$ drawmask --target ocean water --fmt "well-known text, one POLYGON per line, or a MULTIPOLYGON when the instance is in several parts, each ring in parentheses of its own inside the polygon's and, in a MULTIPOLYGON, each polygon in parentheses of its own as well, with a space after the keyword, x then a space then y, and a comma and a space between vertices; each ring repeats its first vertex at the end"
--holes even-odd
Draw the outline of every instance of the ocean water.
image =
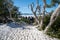
MULTIPOLYGON (((34 15, 20 15, 23 17, 34 17, 34 15)), ((37 16, 39 16, 38 14, 37 16)))
POLYGON ((22 15, 20 16, 27 17, 34 17, 34 15, 22 15))

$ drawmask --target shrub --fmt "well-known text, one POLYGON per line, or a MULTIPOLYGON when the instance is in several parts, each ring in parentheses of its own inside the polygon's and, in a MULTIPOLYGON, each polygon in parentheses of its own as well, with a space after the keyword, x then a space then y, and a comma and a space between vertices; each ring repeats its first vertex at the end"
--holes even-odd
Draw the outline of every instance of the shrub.
MULTIPOLYGON (((49 35, 53 37, 60 38, 60 17, 59 15, 56 21, 55 21, 49 29, 47 33, 49 35)), ((50 20, 50 16, 48 15, 46 16, 45 16, 44 20, 43 31, 45 29, 48 24, 50 20)))
POLYGON ((60 38, 60 16, 58 16, 57 20, 53 23, 51 27, 48 31, 47 34, 53 37, 55 37, 60 38))
POLYGON ((25 17, 21 18, 20 22, 21 21, 23 21, 29 24, 34 23, 34 19, 32 20, 29 19, 31 18, 23 18, 25 17))

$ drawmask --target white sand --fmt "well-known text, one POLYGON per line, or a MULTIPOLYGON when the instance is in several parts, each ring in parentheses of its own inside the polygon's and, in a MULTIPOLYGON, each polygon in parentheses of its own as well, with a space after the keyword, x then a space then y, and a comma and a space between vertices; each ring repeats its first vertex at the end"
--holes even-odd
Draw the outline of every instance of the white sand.
POLYGON ((38 31, 35 27, 23 25, 13 24, 15 23, 9 23, 11 24, 6 24, 0 25, 0 40, 59 40, 56 38, 52 38, 46 35, 41 31, 38 31))

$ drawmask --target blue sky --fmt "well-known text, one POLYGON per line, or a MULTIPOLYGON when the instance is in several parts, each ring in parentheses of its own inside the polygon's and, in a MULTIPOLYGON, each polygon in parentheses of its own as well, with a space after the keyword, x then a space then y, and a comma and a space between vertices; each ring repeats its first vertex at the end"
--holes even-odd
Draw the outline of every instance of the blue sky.
MULTIPOLYGON (((19 7, 19 11, 21 11, 21 13, 32 13, 30 9, 29 7, 28 9, 28 5, 32 3, 33 1, 35 5, 36 4, 36 0, 13 0, 15 6, 19 7)), ((52 7, 54 8, 46 8, 47 12, 50 12, 51 10, 55 10, 56 7, 52 7)), ((43 4, 42 0, 39 0, 39 4, 40 4, 42 8, 43 4)), ((50 0, 47 0, 47 3, 50 4, 50 0)))

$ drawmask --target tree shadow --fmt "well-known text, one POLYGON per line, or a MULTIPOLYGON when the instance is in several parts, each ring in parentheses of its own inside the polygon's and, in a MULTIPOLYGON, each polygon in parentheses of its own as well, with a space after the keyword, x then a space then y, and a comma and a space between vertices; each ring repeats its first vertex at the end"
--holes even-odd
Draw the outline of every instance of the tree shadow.
MULTIPOLYGON (((9 23, 5 23, 6 25, 7 26, 11 28, 21 28, 22 30, 26 29, 31 30, 31 28, 26 26, 30 26, 28 25, 25 24, 25 25, 21 23, 22 24, 14 23, 16 22, 11 22, 9 23)), ((3 23, 1 24, 0 22, 0 26, 5 25, 3 23)))
POLYGON ((12 28, 18 28, 27 29, 23 26, 25 25, 21 25, 14 22, 10 22, 12 23, 7 23, 7 27, 8 26, 12 28))

